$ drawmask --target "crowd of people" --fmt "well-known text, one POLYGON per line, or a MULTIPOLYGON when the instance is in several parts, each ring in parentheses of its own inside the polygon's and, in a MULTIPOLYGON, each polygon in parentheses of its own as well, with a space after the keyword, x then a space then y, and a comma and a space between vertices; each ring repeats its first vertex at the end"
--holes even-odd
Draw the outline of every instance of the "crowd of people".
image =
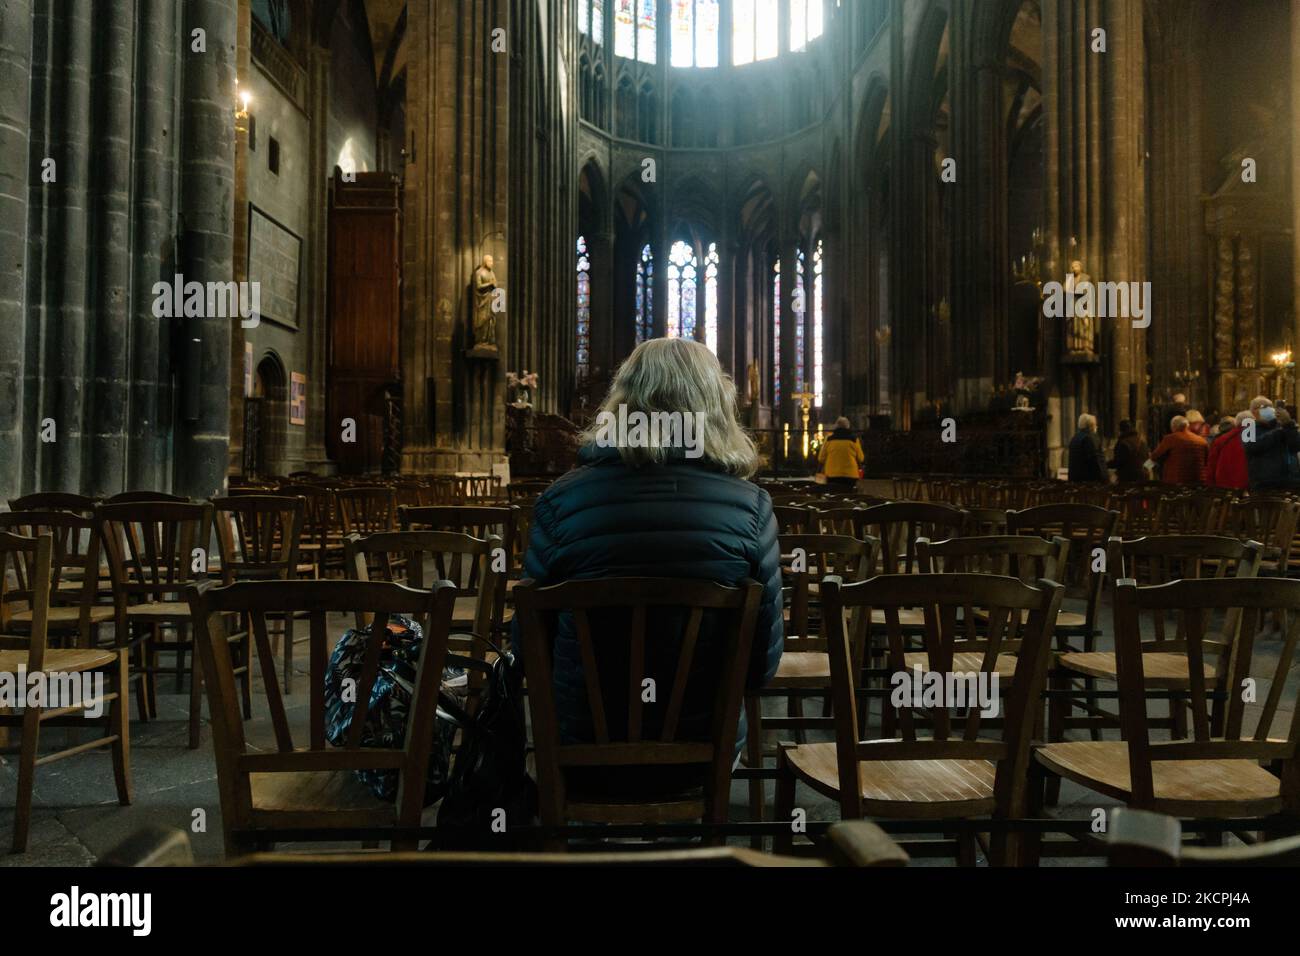
POLYGON ((1252 400, 1248 409, 1223 418, 1212 428, 1199 411, 1187 407, 1185 396, 1178 394, 1164 412, 1164 434, 1152 451, 1132 421, 1122 421, 1110 460, 1104 456, 1095 415, 1081 414, 1068 450, 1068 479, 1075 482, 1109 481, 1108 469, 1113 469, 1119 482, 1159 481, 1170 484, 1207 486, 1245 490, 1300 490, 1300 429, 1285 406, 1261 395, 1252 400))

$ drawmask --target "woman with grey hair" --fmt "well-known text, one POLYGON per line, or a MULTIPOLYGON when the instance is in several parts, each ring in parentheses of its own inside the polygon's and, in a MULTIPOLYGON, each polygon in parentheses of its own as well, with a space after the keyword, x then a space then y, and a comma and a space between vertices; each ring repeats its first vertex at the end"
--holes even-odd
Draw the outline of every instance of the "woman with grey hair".
MULTIPOLYGON (((749 667, 747 690, 758 690, 775 674, 783 649, 780 554, 777 527, 769 494, 748 480, 759 464, 753 441, 737 422, 735 386, 707 346, 684 339, 654 339, 640 344, 620 368, 593 424, 584 432, 578 466, 553 484, 536 502, 523 573, 543 586, 575 579, 639 576, 688 578, 732 585, 749 578, 762 583, 763 597, 749 667)), ((577 743, 593 741, 580 648, 569 621, 561 620, 554 651, 553 681, 562 742, 577 743)), ((679 720, 679 737, 707 739, 722 642, 720 618, 703 622, 692 664, 693 672, 679 720)), ((684 615, 655 623, 648 670, 665 670, 660 686, 671 686, 684 615)), ((616 780, 604 770, 599 786, 640 796, 671 781, 666 769, 650 780, 636 774, 616 780)), ((602 690, 602 694, 627 693, 624 687, 602 690)), ((607 697, 609 714, 620 709, 607 697)), ((745 735, 742 713, 739 740, 745 735)))

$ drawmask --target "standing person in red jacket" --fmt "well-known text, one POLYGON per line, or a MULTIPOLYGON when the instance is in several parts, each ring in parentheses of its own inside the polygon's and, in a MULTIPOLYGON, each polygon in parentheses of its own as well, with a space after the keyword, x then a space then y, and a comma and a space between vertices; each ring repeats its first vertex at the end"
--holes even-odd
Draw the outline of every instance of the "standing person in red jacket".
POLYGON ((1249 484, 1245 452, 1241 437, 1243 429, 1243 423, 1252 417, 1250 410, 1237 413, 1232 428, 1221 433, 1213 442, 1210 448, 1206 471, 1206 483, 1214 487, 1246 490, 1249 484))
POLYGON ((1151 461, 1162 464, 1161 479, 1164 483, 1194 485, 1203 484, 1208 447, 1205 440, 1190 430, 1187 418, 1177 414, 1170 422, 1171 432, 1163 438, 1151 456, 1151 461))

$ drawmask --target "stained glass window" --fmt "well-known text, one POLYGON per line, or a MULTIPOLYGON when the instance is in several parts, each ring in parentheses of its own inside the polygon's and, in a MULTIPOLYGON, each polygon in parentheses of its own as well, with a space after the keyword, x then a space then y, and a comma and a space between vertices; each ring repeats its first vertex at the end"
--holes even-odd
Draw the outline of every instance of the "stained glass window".
POLYGON ((705 260, 705 318, 704 341, 708 348, 716 355, 718 348, 718 289, 719 257, 716 243, 710 243, 705 260))
POLYGON ((733 64, 741 65, 753 62, 755 49, 755 19, 755 0, 733 0, 733 64))
POLYGON ((591 313, 590 264, 585 237, 579 236, 577 242, 577 298, 576 371, 579 379, 586 379, 590 365, 590 335, 591 313))
POLYGON ((639 11, 637 33, 637 57, 641 62, 652 64, 656 63, 656 0, 639 0, 639 11))
POLYGON ((685 241, 679 240, 672 245, 667 274, 668 283, 667 336, 672 339, 678 337, 692 339, 696 338, 696 316, 698 273, 698 261, 692 246, 685 241))
POLYGON ((817 407, 821 408, 823 397, 823 371, 824 367, 823 338, 823 244, 819 239, 813 253, 813 390, 815 397, 814 402, 817 407))
POLYGON ((779 0, 757 0, 755 19, 755 59, 760 61, 776 57, 779 52, 779 0))
POLYGON ((804 49, 808 42, 821 36, 824 30, 824 0, 790 0, 791 31, 790 40, 790 50, 797 51, 804 49))
POLYGON ((587 34, 589 31, 589 17, 588 0, 578 0, 579 14, 578 27, 580 34, 587 34))
POLYGON ((637 265, 636 284, 636 340, 638 344, 653 337, 653 299, 654 259, 651 246, 647 244, 642 248, 640 260, 637 265))
POLYGON ((671 29, 671 64, 675 67, 716 67, 718 63, 720 14, 719 0, 672 0, 671 29))
POLYGON ((591 34, 595 42, 602 45, 604 41, 604 8, 605 0, 590 0, 591 4, 591 34))
POLYGON ((636 34, 634 18, 634 6, 635 0, 614 0, 614 45, 616 55, 628 58, 634 58, 636 54, 636 34))
POLYGON ((805 270, 805 254, 801 248, 797 254, 796 271, 796 282, 792 298, 792 309, 794 316, 795 381, 801 391, 807 391, 807 383, 805 379, 805 358, 804 354, 805 326, 807 307, 804 278, 805 270))
POLYGON ((773 402, 774 408, 779 407, 781 395, 781 261, 778 257, 774 265, 772 310, 773 318, 773 357, 772 361, 773 373, 773 402))

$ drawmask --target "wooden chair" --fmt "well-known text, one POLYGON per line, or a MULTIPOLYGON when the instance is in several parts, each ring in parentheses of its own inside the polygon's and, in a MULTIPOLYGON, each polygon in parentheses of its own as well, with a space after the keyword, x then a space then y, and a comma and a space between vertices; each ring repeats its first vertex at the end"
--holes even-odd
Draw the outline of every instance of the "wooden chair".
POLYGON ((783 534, 810 533, 815 526, 815 514, 812 508, 800 505, 773 505, 773 512, 778 524, 779 532, 783 534))
POLYGON ((863 509, 855 524, 860 538, 869 534, 881 541, 878 569, 882 574, 904 574, 917 572, 920 566, 915 544, 919 538, 938 540, 963 535, 967 522, 967 513, 960 509, 938 502, 906 502, 894 502, 863 509))
POLYGON ((59 700, 24 707, 21 715, 0 713, 0 728, 21 727, 13 843, 13 853, 23 853, 27 846, 36 767, 99 747, 110 747, 119 803, 127 806, 132 799, 129 753, 129 731, 126 701, 127 667, 125 650, 82 647, 59 649, 47 647, 53 564, 53 538, 48 533, 35 538, 0 531, 0 677, 21 682, 24 692, 40 679, 49 695, 59 691, 59 700), (90 741, 77 741, 60 751, 39 754, 41 726, 88 727, 100 721, 105 734, 90 741), (10 633, 11 606, 21 601, 31 613, 24 635, 10 633), (87 714, 108 707, 102 719, 87 714), (82 676, 91 680, 88 694, 82 676))
MULTIPOLYGON (((298 496, 259 495, 236 498, 216 498, 212 500, 220 559, 222 584, 230 584, 246 580, 291 580, 314 570, 314 565, 299 563, 298 552, 301 537, 305 500, 298 496)), ((292 694, 293 660, 295 643, 293 615, 283 615, 280 622, 283 645, 283 674, 285 694, 292 694)), ((246 626, 231 637, 243 641, 242 690, 246 716, 251 716, 251 697, 248 643, 249 630, 246 626)))
POLYGON ((1274 575, 1286 576, 1292 544, 1300 515, 1300 502, 1285 498, 1253 497, 1237 501, 1227 512, 1225 533, 1240 539, 1259 542, 1264 548, 1258 573, 1265 576, 1274 575))
POLYGON ((99 499, 78 494, 61 492, 43 492, 10 499, 9 504, 11 511, 68 511, 88 516, 92 514, 99 499))
MULTIPOLYGON (((404 530, 432 530, 461 532, 479 539, 496 537, 498 547, 515 540, 519 510, 514 506, 459 505, 399 509, 400 526, 404 530)), ((507 606, 507 592, 513 586, 511 572, 518 578, 519 566, 511 564, 511 554, 493 556, 503 560, 504 566, 493 578, 495 593, 492 618, 492 629, 498 637, 503 637, 513 619, 513 610, 507 606)), ((471 625, 477 610, 477 596, 480 583, 477 564, 472 563, 465 566, 468 575, 466 579, 450 578, 461 590, 453 627, 460 630, 471 625)))
POLYGON ((1133 490, 1113 497, 1115 508, 1119 513, 1118 530, 1124 537, 1133 538, 1160 533, 1161 529, 1159 520, 1162 506, 1166 499, 1174 496, 1169 488, 1159 487, 1155 488, 1133 490))
MULTIPOLYGON (((71 646, 84 649, 98 647, 100 625, 114 618, 113 607, 99 603, 100 540, 93 518, 69 511, 24 511, 0 514, 0 530, 28 537, 49 534, 52 540, 51 599, 47 617, 48 632, 53 636, 71 637, 71 646)), ((33 611, 29 609, 11 614, 9 624, 24 630, 31 626, 33 611)))
MULTIPOLYGON (((502 541, 493 534, 480 539, 458 531, 405 531, 383 532, 367 536, 350 535, 345 541, 349 577, 361 581, 378 579, 427 590, 435 579, 449 581, 457 586, 449 641, 452 652, 481 660, 487 660, 486 649, 494 639, 492 623, 495 607, 496 581, 501 575, 496 566, 502 541), (472 582, 472 592, 467 596, 462 589, 462 582, 472 582)), ((476 671, 469 674, 468 687, 475 694, 482 685, 481 674, 476 671)))
POLYGON ((335 495, 342 522, 342 535, 359 534, 372 534, 396 529, 396 495, 392 488, 378 486, 363 486, 337 490, 335 495))
MULTIPOLYGON (((825 534, 782 534, 779 539, 783 565, 785 617, 784 649, 776 673, 760 693, 754 690, 744 695, 747 730, 745 765, 751 769, 762 769, 766 755, 763 738, 765 727, 795 730, 801 743, 804 729, 812 726, 802 714, 802 697, 787 694, 788 718, 765 721, 761 708, 762 696, 776 696, 782 690, 824 689, 827 694, 823 719, 829 716, 831 676, 818 590, 822 577, 833 574, 851 582, 865 580, 875 564, 876 539, 859 540, 850 536, 825 534)), ((764 820, 765 796, 763 779, 749 779, 751 819, 764 820)), ((761 848, 761 838, 755 838, 755 848, 761 848)))
POLYGON ((535 498, 547 490, 553 482, 551 479, 528 479, 510 482, 506 487, 507 496, 510 502, 514 503, 521 499, 530 498, 535 498))
POLYGON ((698 819, 718 825, 727 821, 731 773, 744 688, 761 597, 761 585, 748 579, 735 588, 686 578, 613 578, 571 581, 539 589, 531 580, 522 582, 515 592, 529 692, 541 821, 544 826, 560 826, 571 820, 617 823, 647 823, 698 819), (588 743, 561 738, 552 671, 554 647, 562 617, 571 620, 583 662, 587 713, 592 739, 588 743), (711 711, 702 739, 685 739, 680 733, 688 683, 697 672, 715 675, 716 685, 699 690, 694 699, 707 701, 711 711), (706 612, 720 628, 709 662, 696 661, 697 642, 706 612), (631 786, 625 774, 650 775, 631 786), (652 703, 643 700, 648 686, 655 688, 652 703))
MULTIPOLYGON (((1115 536, 1108 544, 1108 563, 1118 577, 1130 578, 1147 587, 1176 580, 1197 580, 1211 578, 1255 578, 1263 548, 1256 542, 1242 542, 1231 538, 1203 535, 1148 536, 1126 541, 1115 536)), ((1153 615, 1151 639, 1142 639, 1139 648, 1147 687, 1160 690, 1186 689, 1189 685, 1186 636, 1177 621, 1169 622, 1164 615, 1153 615)), ((1049 704, 1049 741, 1064 740, 1067 730, 1082 728, 1094 730, 1120 727, 1120 717, 1087 701, 1064 700, 1058 697, 1049 704), (1074 718, 1072 710, 1077 707, 1088 715, 1074 718)), ((1057 667, 1079 676, 1113 682, 1118 681, 1118 664, 1115 652, 1066 652, 1058 656, 1057 667)), ((1231 644, 1236 618, 1219 622, 1223 626, 1218 638, 1204 642, 1208 656, 1203 662, 1205 678, 1212 681, 1231 644)), ((1185 708, 1178 700, 1170 700, 1170 714, 1167 722, 1149 718, 1150 726, 1170 729, 1177 736, 1186 736, 1185 708)))
POLYGON ((342 540, 343 533, 333 492, 327 488, 312 485, 296 484, 286 484, 276 491, 278 496, 295 496, 303 499, 304 507, 299 550, 300 556, 315 565, 314 577, 325 578, 331 568, 337 568, 342 574, 344 555, 342 540))
MULTIPOLYGON (((316 830, 347 827, 418 827, 425 802, 426 771, 434 730, 437 694, 445 659, 455 588, 449 582, 435 582, 430 590, 417 590, 385 582, 337 581, 249 581, 221 587, 192 586, 187 589, 206 675, 227 854, 272 848, 266 830, 316 830), (360 746, 389 614, 410 614, 422 623, 425 635, 414 684, 402 750, 360 746), (327 744, 325 728, 324 676, 329 648, 327 613, 362 614, 371 623, 346 747, 336 748, 327 744), (296 748, 276 676, 267 627, 268 613, 305 613, 309 620, 311 672, 307 748, 296 748), (227 614, 250 617, 275 740, 272 753, 250 748, 245 738, 229 644, 222 621, 227 614), (365 769, 393 769, 400 775, 396 803, 379 800, 353 773, 365 769)), ((393 839, 392 849, 414 849, 414 841, 393 839)), ((300 840, 320 839, 304 832, 300 840)))
MULTIPOLYGON (((102 504, 96 509, 95 518, 109 565, 113 593, 116 645, 129 647, 139 656, 132 668, 132 679, 143 682, 142 720, 157 714, 156 683, 159 651, 172 650, 176 656, 174 671, 179 682, 184 673, 184 653, 194 647, 186 635, 191 623, 189 605, 181 598, 186 586, 206 575, 208 563, 206 553, 211 537, 212 505, 185 502, 149 501, 136 503, 102 504), (163 644, 163 635, 168 628, 176 633, 174 642, 163 644)), ((196 659, 191 666, 189 748, 198 748, 201 711, 201 672, 196 659)))
POLYGON ((1269 678, 1259 680, 1258 704, 1252 667, 1262 617, 1273 610, 1300 611, 1300 580, 1249 578, 1187 579, 1144 588, 1127 578, 1116 583, 1114 608, 1122 740, 1053 742, 1036 749, 1036 763, 1048 772, 1135 808, 1191 818, 1247 818, 1300 813, 1300 765, 1296 760, 1300 734, 1300 708, 1293 711, 1278 737, 1274 727, 1300 632, 1300 616, 1290 615, 1293 622, 1269 678), (1143 661, 1142 616, 1176 616, 1185 644, 1192 739, 1152 741, 1146 694, 1148 684, 1143 661), (1210 677, 1204 666, 1212 645, 1212 621, 1223 616, 1238 620, 1227 664, 1210 677), (1247 703, 1254 726, 1247 726, 1247 703))
MULTIPOLYGON (((1062 598, 1062 587, 1044 580, 1036 588, 1011 577, 956 573, 883 576, 847 586, 834 576, 823 581, 821 593, 832 671, 836 741, 783 747, 779 756, 776 819, 789 819, 794 805, 796 780, 839 803, 842 819, 873 817, 940 820, 991 815, 995 818, 1023 817, 1028 801, 1027 775, 1036 704, 1043 687, 1050 648, 1051 625, 1062 598), (846 627, 845 612, 883 611, 897 707, 901 715, 901 739, 864 741, 860 733, 858 679, 867 644, 861 628, 846 627), (959 691, 979 679, 957 671, 954 656, 959 638, 958 611, 971 605, 990 609, 990 622, 979 673, 990 675, 1005 641, 1015 644, 1017 665, 1009 687, 999 700, 1000 732, 992 739, 980 739, 982 705, 959 691), (906 688, 905 641, 898 611, 917 607, 924 608, 928 671, 954 688, 943 693, 939 707, 920 708, 920 700, 898 690, 906 688), (917 736, 917 712, 923 712, 932 736, 917 736), (1028 619, 1017 627, 1023 610, 1028 619)), ((996 864, 1015 863, 1020 856, 1016 836, 1005 832, 994 836, 989 860, 996 864)), ((959 862, 974 865, 975 839, 962 837, 957 847, 959 862)), ((785 833, 774 848, 781 853, 789 848, 791 836, 785 833)))
POLYGON ((1183 844, 1181 822, 1174 817, 1148 811, 1117 807, 1109 813, 1107 837, 1107 855, 1110 866, 1127 867, 1252 867, 1262 866, 1293 867, 1300 865, 1300 835, 1235 847, 1202 847, 1183 844))
POLYGON ((1167 496, 1161 499, 1156 521, 1156 534, 1208 535, 1216 533, 1217 527, 1213 521, 1217 500, 1211 495, 1198 491, 1185 494, 1167 496))
POLYGON ((968 536, 1003 536, 1007 534, 1007 519, 1008 509, 992 507, 967 508, 967 522, 964 533, 968 536))
POLYGON ((895 476, 892 481, 894 499, 900 501, 925 501, 926 487, 926 480, 918 476, 895 476))

